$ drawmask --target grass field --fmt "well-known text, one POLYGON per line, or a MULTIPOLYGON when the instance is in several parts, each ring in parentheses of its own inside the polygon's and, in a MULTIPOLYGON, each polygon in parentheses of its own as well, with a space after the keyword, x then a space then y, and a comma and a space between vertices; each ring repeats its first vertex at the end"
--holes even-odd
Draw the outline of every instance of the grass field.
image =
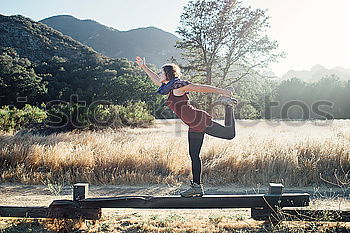
MULTIPOLYGON (((93 185, 91 190, 92 196, 110 196, 132 194, 138 195, 149 194, 165 195, 174 194, 187 187, 191 176, 187 139, 187 126, 178 120, 157 120, 151 128, 124 128, 118 131, 88 132, 54 134, 49 136, 38 136, 27 134, 4 134, 0 136, 0 156, 1 166, 0 205, 46 206, 54 199, 71 199, 70 184, 77 182, 87 182, 93 185), (64 184, 63 189, 56 193, 50 187, 64 184)), ((350 120, 318 121, 263 121, 237 120, 237 136, 232 140, 225 140, 205 135, 201 156, 203 166, 202 177, 206 194, 257 192, 265 192, 268 182, 283 182, 288 190, 300 190, 316 194, 313 198, 311 208, 349 209, 350 204, 348 196, 338 198, 349 190, 350 150, 350 120), (340 184, 331 185, 320 178, 320 173, 324 179, 340 184), (319 198, 328 190, 328 198, 319 198)), ((27 220, 3 218, 0 222, 0 232, 50 232, 54 231, 69 232, 74 229, 78 232, 349 232, 349 224, 343 223, 285 222, 277 227, 249 219, 249 209, 177 210, 167 210, 107 209, 102 219, 96 222, 79 222, 51 220, 27 220)))
MULTIPOLYGON (((48 136, 34 136, 30 134, 6 135, 0 136, 0 163, 2 167, 0 182, 14 182, 26 184, 41 184, 54 181, 69 184, 77 182, 87 182, 91 184, 174 184, 180 182, 188 182, 192 177, 190 159, 188 153, 187 126, 178 120, 157 120, 151 128, 125 128, 118 131, 67 133, 55 134, 48 136)), ((237 120, 237 136, 232 140, 227 140, 205 135, 204 141, 201 152, 202 168, 202 180, 204 184, 222 184, 233 183, 245 185, 265 184, 269 182, 282 182, 288 186, 318 185, 324 183, 320 178, 320 174, 327 180, 334 181, 334 172, 341 176, 350 170, 350 120, 318 121, 263 121, 237 120)))

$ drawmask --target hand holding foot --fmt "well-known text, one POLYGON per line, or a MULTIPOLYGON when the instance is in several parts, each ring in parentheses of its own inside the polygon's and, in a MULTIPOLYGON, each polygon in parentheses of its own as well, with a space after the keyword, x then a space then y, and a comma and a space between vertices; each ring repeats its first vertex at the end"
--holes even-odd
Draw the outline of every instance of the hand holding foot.
POLYGON ((231 88, 226 89, 224 93, 218 98, 217 102, 221 103, 225 105, 228 104, 232 105, 233 104, 237 104, 238 102, 239 101, 231 96, 234 94, 234 88, 231 87, 231 88))

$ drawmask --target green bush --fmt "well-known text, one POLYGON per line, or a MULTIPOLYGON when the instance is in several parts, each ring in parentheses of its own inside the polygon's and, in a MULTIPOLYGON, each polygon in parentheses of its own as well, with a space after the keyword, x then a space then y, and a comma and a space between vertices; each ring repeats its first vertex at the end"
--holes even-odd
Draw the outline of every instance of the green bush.
POLYGON ((259 111, 250 104, 245 104, 241 106, 239 110, 239 119, 258 119, 260 115, 259 111))
POLYGON ((154 117, 150 114, 146 104, 142 101, 134 102, 128 101, 126 106, 118 105, 113 105, 93 104, 86 106, 75 103, 65 103, 53 106, 50 107, 48 111, 48 118, 46 122, 47 128, 55 128, 59 130, 88 129, 97 129, 109 127, 110 128, 118 128, 125 125, 130 126, 146 126, 152 123, 154 117))
POLYGON ((151 115, 146 103, 144 101, 140 101, 134 102, 128 101, 126 106, 121 106, 119 113, 120 118, 123 124, 131 126, 146 126, 150 124, 152 124, 155 118, 151 115))
POLYGON ((88 127, 85 115, 86 115, 86 110, 87 108, 81 105, 74 103, 73 104, 69 103, 60 103, 60 104, 49 106, 48 110, 47 108, 48 117, 46 121, 46 128, 54 129, 54 131, 65 131, 72 130, 75 128, 80 128, 84 129, 84 128, 88 127))
POLYGON ((47 106, 43 104, 41 107, 46 108, 46 111, 37 107, 26 104, 24 108, 18 109, 15 107, 5 106, 0 109, 0 130, 6 132, 13 131, 17 131, 25 128, 30 129, 39 126, 43 129, 53 132, 69 131, 76 129, 80 129, 84 130, 88 129, 115 128, 126 126, 144 127, 151 124, 155 118, 150 113, 145 102, 141 101, 134 102, 128 101, 126 106, 120 105, 92 104, 88 106, 76 103, 61 102, 55 105, 47 106))
POLYGON ((4 106, 0 109, 0 130, 5 132, 14 131, 20 130, 20 129, 32 127, 37 124, 40 123, 44 122, 44 121, 47 117, 47 116, 46 112, 38 107, 32 106, 28 104, 27 104, 21 109, 17 109, 16 107, 4 106))

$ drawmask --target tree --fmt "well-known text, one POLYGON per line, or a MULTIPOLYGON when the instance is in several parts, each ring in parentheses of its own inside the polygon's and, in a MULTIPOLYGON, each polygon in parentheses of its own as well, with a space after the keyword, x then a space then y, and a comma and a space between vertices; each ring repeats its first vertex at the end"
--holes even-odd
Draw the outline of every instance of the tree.
MULTIPOLYGON (((269 26, 267 12, 260 9, 252 10, 251 7, 244 7, 241 2, 230 0, 192 0, 184 8, 180 22, 183 25, 178 28, 177 32, 182 38, 175 46, 183 50, 182 56, 189 62, 181 67, 186 71, 190 70, 191 74, 195 80, 200 80, 203 84, 219 86, 225 88, 240 80, 250 74, 257 73, 257 68, 265 67, 270 63, 275 61, 279 57, 283 57, 286 53, 275 53, 278 46, 277 42, 271 40, 265 35, 263 35, 264 31, 269 26)), ((213 107, 212 100, 212 96, 209 93, 207 101, 207 110, 211 112, 213 107)))

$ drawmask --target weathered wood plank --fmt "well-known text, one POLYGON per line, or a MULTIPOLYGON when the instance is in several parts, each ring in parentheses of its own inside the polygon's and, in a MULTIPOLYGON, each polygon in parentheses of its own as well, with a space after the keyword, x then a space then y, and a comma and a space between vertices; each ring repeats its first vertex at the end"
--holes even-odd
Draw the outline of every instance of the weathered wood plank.
POLYGON ((100 208, 80 208, 77 204, 72 201, 63 201, 66 203, 62 205, 62 201, 55 201, 48 207, 31 207, 9 206, 0 206, 0 217, 7 217, 30 218, 65 218, 76 219, 80 218, 94 220, 100 218, 102 213, 100 208))
POLYGON ((0 217, 17 217, 36 218, 46 218, 48 213, 48 207, 28 207, 10 206, 0 206, 0 217))
POLYGON ((96 220, 101 218, 101 214, 102 214, 101 208, 89 208, 80 207, 79 203, 75 201, 65 200, 58 200, 54 201, 50 204, 48 213, 48 217, 53 218, 67 218, 76 219, 80 218, 92 220, 96 220))
POLYGON ((180 208, 247 208, 272 206, 289 207, 297 207, 308 206, 309 202, 309 194, 305 193, 295 194, 297 193, 290 194, 286 193, 281 195, 268 195, 264 194, 244 195, 206 195, 199 197, 186 198, 179 196, 125 196, 105 198, 90 198, 79 200, 78 202, 81 207, 88 208, 180 208))

